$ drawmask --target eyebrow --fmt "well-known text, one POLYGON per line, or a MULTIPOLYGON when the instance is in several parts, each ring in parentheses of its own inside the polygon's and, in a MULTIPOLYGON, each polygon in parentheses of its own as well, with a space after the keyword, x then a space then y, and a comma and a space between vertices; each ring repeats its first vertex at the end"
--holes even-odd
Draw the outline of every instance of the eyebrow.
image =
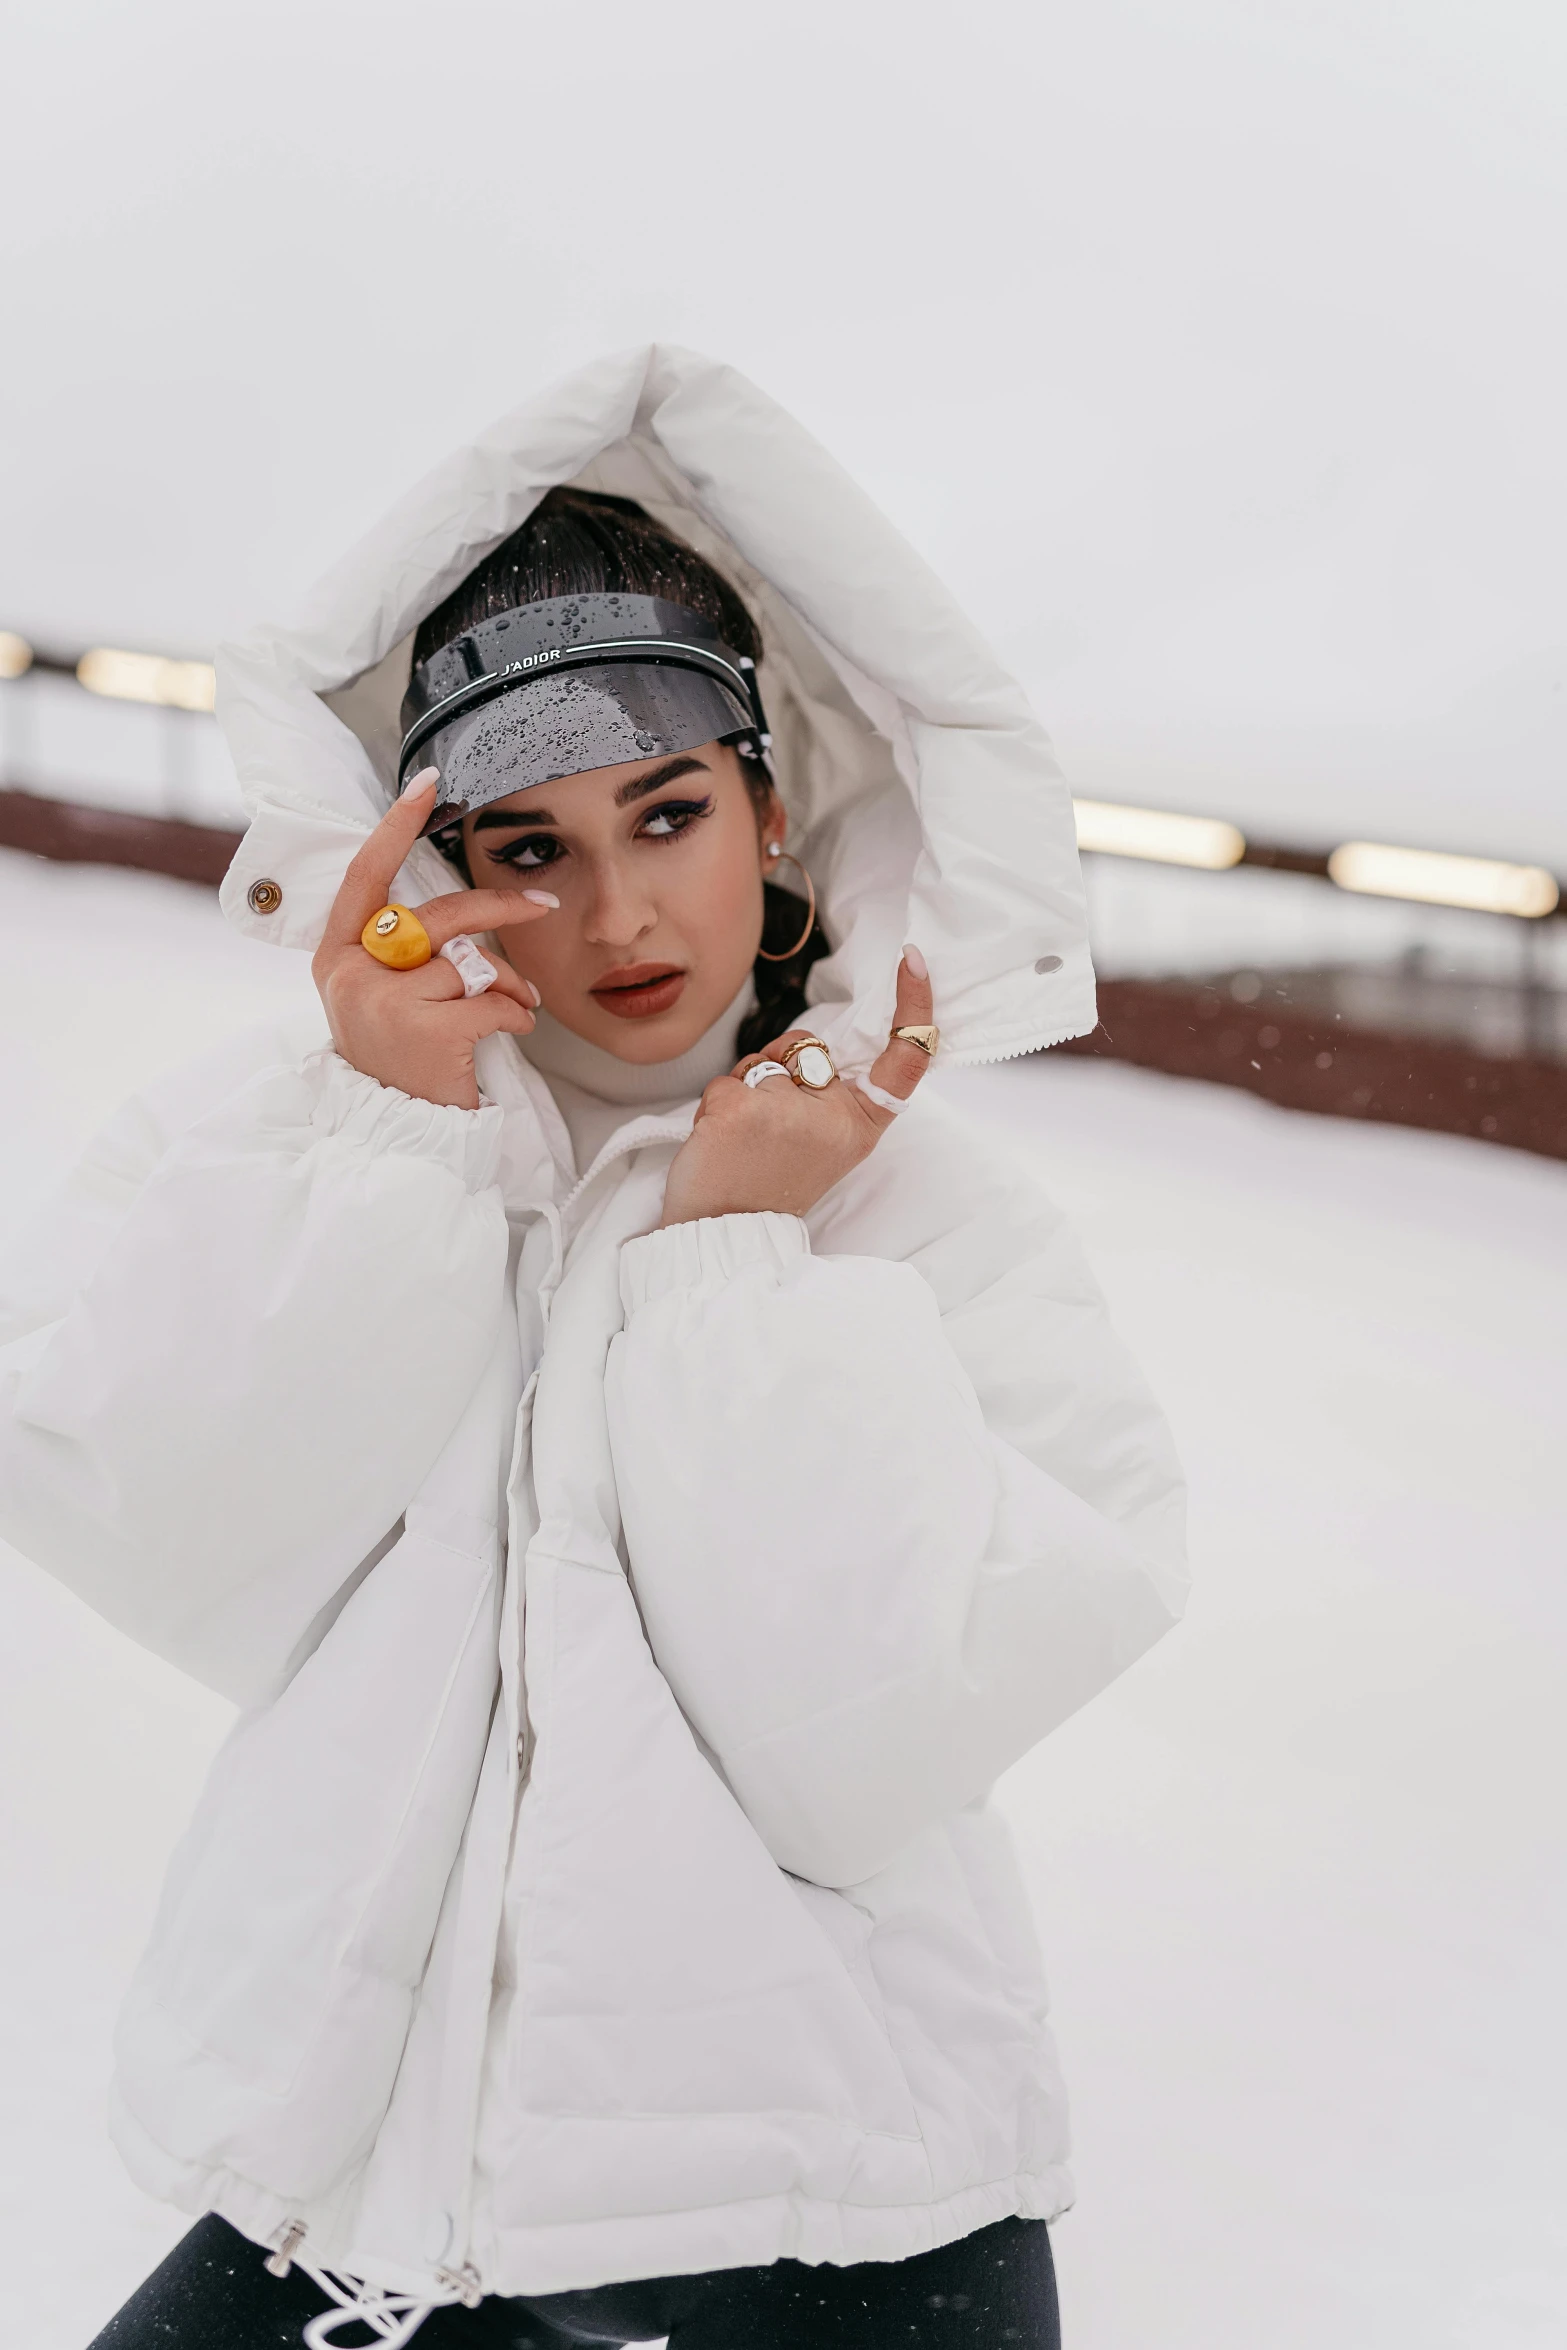
MULTIPOLYGON (((628 806, 688 773, 709 774, 709 770, 702 761, 687 755, 676 755, 641 777, 630 779, 617 788, 613 801, 617 808, 628 806)), ((520 810, 491 810, 479 813, 474 820, 474 830, 532 827, 553 827, 558 821, 546 808, 520 810)))

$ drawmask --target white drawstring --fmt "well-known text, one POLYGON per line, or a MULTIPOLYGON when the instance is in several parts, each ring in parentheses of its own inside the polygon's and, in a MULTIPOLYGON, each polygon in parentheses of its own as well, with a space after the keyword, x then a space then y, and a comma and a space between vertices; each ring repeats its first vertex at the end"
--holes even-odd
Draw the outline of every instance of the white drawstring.
POLYGON ((350 2323, 363 2325, 391 2350, 404 2350, 432 2310, 456 2304, 476 2305, 479 2297, 475 2284, 454 2277, 446 2289, 434 2295, 389 2292, 361 2280, 337 2276, 296 2255, 296 2262, 339 2306, 318 2315, 304 2326, 302 2339, 307 2350, 343 2350, 338 2331, 350 2323))
POLYGON ((392 2292, 351 2276, 340 2276, 319 2266, 299 2250, 306 2232, 302 2222, 292 2221, 279 2231, 272 2256, 265 2264, 273 2275, 286 2276, 291 2266, 298 2266, 336 2305, 308 2321, 301 2336, 306 2350, 346 2350, 338 2339, 340 2329, 351 2322, 368 2328, 389 2350, 404 2350, 432 2310, 456 2304, 477 2306, 482 2296, 479 2281, 473 2270, 439 2271, 440 2289, 431 2294, 392 2292))
POLYGON ((350 2298, 337 2291, 335 2282, 309 2264, 301 2264, 319 2285, 333 2294, 340 2306, 320 2314, 305 2325, 302 2337, 306 2350, 340 2350, 338 2329, 350 2323, 368 2328, 390 2350, 404 2350, 433 2308, 444 2304, 417 2297, 382 2293, 371 2287, 362 2287, 350 2298))

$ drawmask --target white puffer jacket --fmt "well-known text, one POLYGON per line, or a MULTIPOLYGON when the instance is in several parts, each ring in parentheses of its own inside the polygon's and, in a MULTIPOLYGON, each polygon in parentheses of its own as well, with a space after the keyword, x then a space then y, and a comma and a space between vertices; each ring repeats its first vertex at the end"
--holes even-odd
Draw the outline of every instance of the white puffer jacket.
MULTIPOLYGON (((578 1181, 543 1083, 504 1038, 482 1049, 486 1107, 462 1113, 388 1092, 323 1050, 255 1041, 121 1114, 19 1269, 0 1369, 0 1530, 119 1626, 242 1705, 181 1848, 122 2019, 113 2130, 136 2179, 155 2194, 414 2296, 537 2291, 770 2260, 898 2258, 1013 2212, 1051 2217, 1067 2200, 1064 2117, 1028 1912, 986 1790, 999 1773, 1160 1637, 1183 1601, 1180 1480, 1161 1421, 1117 1343, 1072 1240, 1037 1189, 926 1098, 807 1219, 757 1214, 656 1231, 665 1173, 691 1114, 628 1123, 578 1181)), ((347 856, 382 809, 413 626, 560 479, 630 493, 713 557, 758 610, 782 787, 837 950, 815 973, 813 1021, 852 1071, 885 1039, 900 942, 923 945, 949 1058, 996 1059, 1085 1031, 1094 1015, 1070 807, 1038 723, 934 578, 817 446, 739 376, 659 348, 602 362, 539 398, 427 481, 322 588, 300 629, 262 634, 222 659, 222 714, 255 816, 224 903, 254 935, 312 947, 347 856)), ((398 895, 452 886, 421 847, 398 895)))

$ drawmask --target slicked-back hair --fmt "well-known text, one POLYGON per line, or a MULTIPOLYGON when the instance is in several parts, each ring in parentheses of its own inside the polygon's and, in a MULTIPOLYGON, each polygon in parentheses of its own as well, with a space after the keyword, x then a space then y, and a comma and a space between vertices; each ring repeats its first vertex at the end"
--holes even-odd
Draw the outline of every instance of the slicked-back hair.
POLYGON ((701 556, 662 527, 631 499, 558 486, 548 492, 524 524, 484 558, 418 628, 413 663, 422 662, 480 621, 528 604, 573 594, 616 593, 658 596, 709 619, 733 650, 759 662, 762 650, 758 630, 739 595, 701 556))

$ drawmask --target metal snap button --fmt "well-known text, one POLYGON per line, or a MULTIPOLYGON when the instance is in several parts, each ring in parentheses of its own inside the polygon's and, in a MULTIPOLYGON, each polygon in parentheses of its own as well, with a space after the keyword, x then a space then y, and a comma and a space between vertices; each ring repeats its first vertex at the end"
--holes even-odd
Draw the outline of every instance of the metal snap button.
POLYGON ((247 903, 254 913, 265 916, 275 912, 282 903, 283 893, 281 886, 274 879, 264 878, 254 882, 247 891, 247 903))
POLYGON ((1060 970, 1063 963, 1062 957, 1054 954, 1048 954, 1037 959, 1034 965, 1035 973, 1041 975, 1048 975, 1060 970))

